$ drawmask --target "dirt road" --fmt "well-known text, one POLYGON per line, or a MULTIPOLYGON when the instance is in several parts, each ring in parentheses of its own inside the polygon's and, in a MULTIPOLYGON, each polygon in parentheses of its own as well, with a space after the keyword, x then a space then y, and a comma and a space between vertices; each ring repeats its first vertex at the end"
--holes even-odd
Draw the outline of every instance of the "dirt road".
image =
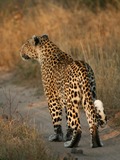
MULTIPOLYGON (((74 159, 83 160, 119 160, 120 158, 120 132, 111 128, 107 125, 104 129, 100 129, 100 136, 104 146, 100 148, 96 148, 94 149, 90 148, 90 138, 87 121, 84 113, 82 109, 81 113, 81 117, 82 131, 82 136, 78 149, 83 151, 83 153, 79 152, 80 153, 71 153, 71 149, 64 148, 63 143, 64 142, 48 142, 48 139, 49 135, 53 133, 53 128, 50 115, 47 107, 47 103, 45 97, 43 96, 36 95, 36 90, 32 88, 27 88, 14 85, 9 82, 10 76, 9 74, 5 75, 1 75, 0 80, 0 104, 2 105, 6 105, 7 108, 8 106, 8 111, 14 112, 14 109, 12 111, 9 107, 10 101, 12 104, 13 108, 17 108, 16 110, 22 115, 20 118, 25 117, 29 119, 29 123, 37 127, 43 136, 51 151, 52 152, 57 156, 58 155, 61 157, 67 156, 74 157, 74 159)), ((66 132, 65 127, 66 127, 65 116, 64 114, 63 116, 63 129, 64 133, 66 132)), ((4 112, 6 112, 5 109, 4 112)))

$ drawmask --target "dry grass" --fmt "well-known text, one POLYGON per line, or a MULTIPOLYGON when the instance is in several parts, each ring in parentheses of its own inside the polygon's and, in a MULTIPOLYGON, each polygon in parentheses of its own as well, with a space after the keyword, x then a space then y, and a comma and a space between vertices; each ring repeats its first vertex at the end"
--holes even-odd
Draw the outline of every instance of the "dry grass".
MULTIPOLYGON (((20 84, 22 80, 27 80, 27 83, 33 82, 34 83, 37 79, 37 83, 39 83, 40 71, 39 65, 33 62, 23 63, 19 55, 19 50, 21 46, 24 42, 28 38, 35 34, 40 35, 45 33, 49 35, 50 39, 55 42, 60 48, 70 54, 76 59, 82 59, 87 61, 91 65, 94 70, 96 78, 97 86, 98 96, 104 103, 108 113, 112 110, 112 112, 119 111, 120 97, 120 10, 116 11, 114 8, 103 10, 99 10, 96 14, 86 8, 79 7, 79 11, 76 6, 69 8, 65 9, 59 4, 55 4, 49 1, 42 2, 42 0, 36 5, 25 3, 23 8, 21 10, 21 6, 11 3, 11 4, 7 11, 11 10, 10 13, 3 12, 1 9, 0 14, 0 35, 1 39, 0 46, 0 71, 12 70, 17 72, 17 79, 20 84)), ((41 139, 41 137, 38 133, 34 128, 29 128, 24 122, 22 123, 15 120, 4 120, 2 116, 0 119, 0 160, 11 160, 20 159, 41 160, 50 159, 50 157, 44 143, 41 139)))
MULTIPOLYGON (((26 74, 27 72, 30 78, 34 77, 39 79, 39 68, 37 64, 28 63, 24 65, 19 55, 19 50, 21 46, 24 42, 28 38, 35 34, 40 35, 45 33, 49 35, 50 39, 55 42, 60 48, 70 54, 76 59, 84 59, 91 65, 94 70, 96 77, 97 84, 98 96, 104 103, 106 108, 109 110, 109 108, 118 108, 120 103, 120 39, 120 12, 112 8, 104 10, 99 10, 96 14, 84 7, 79 8, 79 10, 75 7, 66 9, 59 5, 52 3, 49 1, 42 3, 41 0, 38 4, 31 7, 24 7, 24 11, 17 5, 17 12, 13 10, 9 16, 5 17, 1 11, 1 14, 4 18, 1 23, 0 32, 1 38, 0 49, 0 66, 2 71, 9 68, 17 68, 17 71, 20 77, 27 77, 26 74), (28 68, 32 65, 31 69, 28 68), (36 73, 34 70, 35 67, 36 73)), ((16 6, 12 7, 16 9, 16 6)))
POLYGON ((24 123, 20 123, 17 121, 5 121, 2 119, 0 119, 0 160, 29 160, 45 160, 49 159, 53 160, 53 158, 48 151, 44 142, 43 142, 41 137, 36 130, 37 129, 32 129, 29 127, 24 123))
POLYGON ((54 160, 56 159, 50 152, 46 144, 43 140, 43 138, 40 134, 36 127, 36 124, 31 124, 29 115, 25 116, 22 115, 18 110, 18 99, 17 95, 12 95, 10 91, 4 90, 3 89, 3 93, 6 99, 5 104, 0 103, 0 160, 46 160, 51 159, 49 160, 54 160))

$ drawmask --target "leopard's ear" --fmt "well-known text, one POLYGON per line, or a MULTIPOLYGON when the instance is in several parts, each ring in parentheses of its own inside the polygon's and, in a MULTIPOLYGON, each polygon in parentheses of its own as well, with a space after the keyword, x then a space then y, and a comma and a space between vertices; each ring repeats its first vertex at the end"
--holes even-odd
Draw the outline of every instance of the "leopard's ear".
POLYGON ((39 44, 40 40, 38 39, 40 38, 34 35, 32 37, 33 41, 34 39, 34 44, 35 46, 39 44))
POLYGON ((42 35, 41 38, 44 40, 48 40, 49 39, 48 35, 44 34, 46 35, 42 35))
POLYGON ((36 47, 38 44, 42 44, 41 45, 45 43, 49 38, 48 39, 48 35, 44 35, 40 36, 33 35, 32 38, 32 39, 33 42, 32 42, 36 47))

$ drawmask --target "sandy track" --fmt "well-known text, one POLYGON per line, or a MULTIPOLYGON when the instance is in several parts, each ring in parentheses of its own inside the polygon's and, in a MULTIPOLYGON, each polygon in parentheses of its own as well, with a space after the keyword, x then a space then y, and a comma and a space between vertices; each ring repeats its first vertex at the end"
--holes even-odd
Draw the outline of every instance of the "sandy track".
MULTIPOLYGON (((53 128, 50 115, 48 109, 46 100, 44 96, 36 96, 35 93, 35 89, 22 87, 17 86, 10 83, 9 84, 10 75, 9 74, 5 75, 1 75, 0 82, 0 104, 3 105, 3 104, 7 105, 7 101, 10 99, 5 96, 11 97, 14 108, 18 105, 17 109, 21 115, 29 119, 29 123, 37 127, 43 136, 51 151, 52 152, 56 155, 63 157, 66 155, 71 156, 80 160, 119 160, 120 158, 120 132, 116 131, 108 126, 107 125, 104 129, 100 129, 100 136, 104 145, 103 147, 94 149, 90 148, 90 138, 89 134, 88 125, 86 121, 86 118, 84 113, 82 109, 81 113, 81 117, 82 131, 82 136, 81 140, 79 144, 79 149, 83 149, 83 154, 79 153, 72 154, 70 149, 64 148, 63 143, 64 142, 48 142, 48 139, 49 135, 53 133, 53 128)), ((63 129, 64 133, 66 132, 65 127, 66 122, 65 121, 65 116, 63 113, 63 129)))

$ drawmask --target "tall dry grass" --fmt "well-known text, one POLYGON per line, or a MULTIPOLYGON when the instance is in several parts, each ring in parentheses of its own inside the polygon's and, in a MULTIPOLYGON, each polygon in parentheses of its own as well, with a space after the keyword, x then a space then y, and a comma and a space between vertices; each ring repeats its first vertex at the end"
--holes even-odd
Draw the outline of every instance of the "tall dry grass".
POLYGON ((12 68, 17 68, 17 71, 20 77, 30 77, 27 79, 31 79, 34 77, 39 80, 39 67, 37 64, 27 63, 21 62, 21 59, 19 55, 19 50, 21 46, 27 39, 33 35, 40 35, 45 33, 49 35, 50 39, 54 42, 64 51, 72 55, 76 59, 82 59, 88 62, 92 67, 95 73, 97 85, 98 96, 104 103, 106 108, 119 109, 120 99, 120 12, 112 8, 103 10, 99 10, 95 13, 85 7, 80 7, 77 10, 75 6, 65 9, 59 4, 55 4, 50 1, 38 1, 37 5, 25 6, 23 10, 18 5, 13 6, 13 10, 9 16, 5 17, 3 12, 1 14, 3 18, 1 22, 0 31, 1 38, 0 47, 0 66, 1 70, 12 68))
POLYGON ((53 157, 53 155, 43 139, 43 135, 40 134, 40 127, 39 130, 38 130, 35 122, 31 124, 30 119, 31 119, 29 114, 24 115, 20 112, 18 110, 18 106, 19 104, 17 95, 13 95, 10 90, 7 90, 3 89, 3 93, 5 97, 6 100, 5 103, 0 103, 0 160, 49 160, 59 160, 59 158, 53 157))
POLYGON ((0 120, 0 159, 3 160, 26 160, 30 159, 31 160, 45 160, 49 159, 51 160, 56 159, 51 156, 50 154, 50 150, 49 152, 45 144, 42 140, 42 138, 36 130, 27 126, 25 123, 21 123, 14 120, 12 121, 5 121, 1 119, 0 120))

